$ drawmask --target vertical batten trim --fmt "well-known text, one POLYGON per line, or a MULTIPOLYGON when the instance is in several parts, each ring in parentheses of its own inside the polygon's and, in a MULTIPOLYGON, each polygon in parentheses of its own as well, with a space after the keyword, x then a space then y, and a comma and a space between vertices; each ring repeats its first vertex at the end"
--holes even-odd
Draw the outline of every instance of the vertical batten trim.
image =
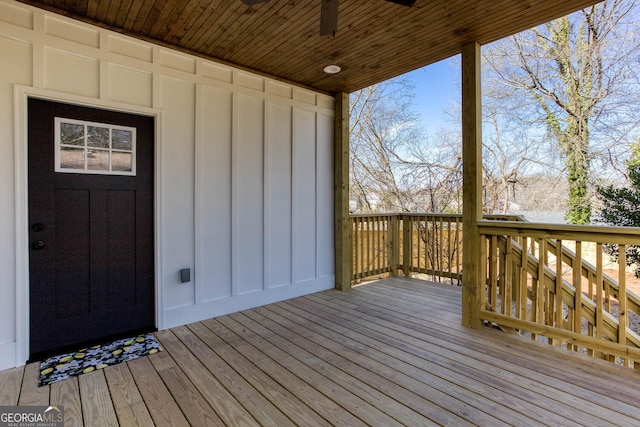
POLYGON ((32 58, 33 62, 32 69, 32 86, 38 88, 45 88, 45 54, 44 31, 44 14, 38 11, 34 11, 33 16, 33 33, 34 37, 32 41, 32 58))
POLYGON ((291 284, 297 284, 297 256, 296 258, 297 248, 296 241, 297 233, 298 215, 296 207, 297 199, 296 195, 297 193, 296 185, 298 173, 297 152, 297 146, 299 142, 297 133, 298 123, 296 111, 296 107, 292 107, 291 126, 291 284))
POLYGON ((230 254, 231 254, 231 297, 238 295, 238 265, 239 255, 237 252, 239 249, 237 239, 239 228, 237 217, 238 195, 238 181, 235 176, 238 171, 237 162, 238 164, 238 149, 237 145, 238 133, 238 93, 234 90, 232 94, 232 108, 231 150, 231 230, 232 230, 230 254))
POLYGON ((290 220, 289 224, 290 232, 290 252, 289 256, 290 262, 290 282, 291 284, 295 283, 295 225, 294 221, 295 211, 295 203, 294 205, 295 197, 295 173, 294 169, 295 165, 294 149, 295 145, 295 126, 294 122, 295 116, 295 106, 292 105, 289 110, 290 118, 290 131, 289 146, 290 168, 289 172, 290 174, 290 220))
POLYGON ((477 222, 482 219, 482 191, 481 116, 481 76, 480 45, 475 41, 462 46, 462 131, 463 165, 463 265, 462 308, 462 325, 469 327, 478 328, 480 324, 479 312, 483 294, 482 284, 484 279, 481 275, 483 271, 481 255, 483 251, 479 250, 485 243, 480 234, 477 222))
POLYGON ((204 302, 202 285, 204 284, 199 280, 199 272, 202 271, 204 250, 203 246, 204 222, 204 201, 203 168, 203 139, 201 130, 202 120, 201 114, 202 110, 202 84, 196 84, 195 103, 194 110, 195 114, 194 123, 195 127, 194 144, 194 193, 195 197, 194 204, 194 267, 192 277, 192 285, 194 289, 194 300, 196 305, 204 302))
POLYGON ((100 100, 109 100, 109 90, 110 86, 109 75, 109 68, 110 62, 108 59, 108 32, 101 30, 99 33, 99 57, 98 96, 100 100))
POLYGON ((152 76, 151 74, 152 82, 152 98, 151 102, 152 108, 160 108, 160 82, 162 75, 161 71, 162 67, 159 65, 160 49, 157 45, 152 48, 152 76))
POLYGON ((314 110, 314 165, 315 169, 314 174, 314 189, 315 193, 314 202, 315 203, 314 210, 315 214, 314 223, 315 240, 314 251, 314 277, 316 280, 319 276, 319 271, 318 267, 319 261, 319 244, 320 240, 319 235, 319 205, 318 201, 319 195, 319 144, 318 132, 319 126, 318 127, 319 114, 317 110, 314 110))
MULTIPOLYGON (((269 272, 270 258, 270 253, 269 248, 270 238, 268 233, 270 221, 270 211, 269 206, 271 202, 269 190, 270 178, 269 162, 270 156, 271 137, 270 130, 270 116, 269 112, 271 103, 265 98, 263 101, 263 187, 263 286, 263 290, 268 290, 270 287, 270 276, 269 272)), ((268 92, 268 84, 266 89, 268 92)))

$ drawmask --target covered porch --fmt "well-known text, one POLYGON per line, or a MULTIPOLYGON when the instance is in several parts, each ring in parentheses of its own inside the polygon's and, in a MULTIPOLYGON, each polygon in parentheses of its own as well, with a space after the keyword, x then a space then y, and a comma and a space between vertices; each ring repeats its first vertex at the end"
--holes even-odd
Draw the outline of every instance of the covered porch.
POLYGON ((44 387, 37 388, 38 365, 33 364, 0 372, 0 405, 64 405, 68 425, 351 425, 638 425, 640 418, 638 381, 640 373, 608 362, 539 343, 492 328, 471 329, 461 326, 461 288, 402 277, 392 277, 342 291, 331 290, 158 332, 164 352, 44 387))

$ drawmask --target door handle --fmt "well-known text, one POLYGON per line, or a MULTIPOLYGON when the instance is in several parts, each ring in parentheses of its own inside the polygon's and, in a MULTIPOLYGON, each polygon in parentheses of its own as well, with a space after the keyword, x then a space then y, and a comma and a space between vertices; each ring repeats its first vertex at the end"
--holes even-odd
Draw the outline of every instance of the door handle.
POLYGON ((32 243, 32 249, 36 250, 40 250, 44 248, 46 246, 44 241, 40 240, 37 240, 32 243))

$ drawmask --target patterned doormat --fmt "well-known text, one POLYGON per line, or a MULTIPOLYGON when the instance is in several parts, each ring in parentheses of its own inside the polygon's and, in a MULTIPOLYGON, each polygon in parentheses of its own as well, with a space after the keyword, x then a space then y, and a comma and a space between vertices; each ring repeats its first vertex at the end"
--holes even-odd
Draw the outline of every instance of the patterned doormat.
POLYGON ((152 334, 143 334, 136 337, 121 339, 105 345, 100 345, 51 357, 41 363, 40 370, 39 386, 48 385, 71 377, 101 369, 111 365, 131 360, 161 351, 161 346, 152 334))

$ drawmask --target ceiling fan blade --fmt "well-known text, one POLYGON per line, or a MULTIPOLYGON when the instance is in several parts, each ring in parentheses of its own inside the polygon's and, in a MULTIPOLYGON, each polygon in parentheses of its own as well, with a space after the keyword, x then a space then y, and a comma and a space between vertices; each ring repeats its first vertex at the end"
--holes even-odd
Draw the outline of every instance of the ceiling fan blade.
POLYGON ((388 1, 397 4, 409 7, 413 6, 415 4, 416 0, 386 0, 388 1))
POLYGON ((269 0, 241 0, 244 4, 248 6, 251 6, 265 2, 269 0))
POLYGON ((337 30, 338 16, 338 0, 321 0, 320 34, 321 36, 330 35, 334 36, 337 30))

